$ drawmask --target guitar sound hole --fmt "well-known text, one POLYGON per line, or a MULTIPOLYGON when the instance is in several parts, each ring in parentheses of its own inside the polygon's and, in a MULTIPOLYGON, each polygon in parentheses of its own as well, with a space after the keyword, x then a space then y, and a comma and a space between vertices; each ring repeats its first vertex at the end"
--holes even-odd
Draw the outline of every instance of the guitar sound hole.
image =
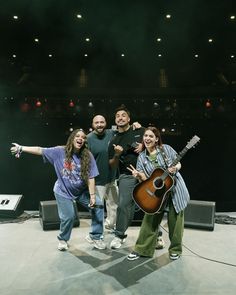
POLYGON ((163 187, 163 180, 159 178, 157 179, 155 179, 154 184, 157 189, 159 189, 163 187))

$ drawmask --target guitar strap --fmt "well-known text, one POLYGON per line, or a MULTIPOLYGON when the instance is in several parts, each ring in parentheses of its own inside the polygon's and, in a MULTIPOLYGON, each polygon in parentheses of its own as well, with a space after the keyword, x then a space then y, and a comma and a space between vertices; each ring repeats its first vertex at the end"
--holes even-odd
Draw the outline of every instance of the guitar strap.
POLYGON ((168 165, 168 160, 165 152, 163 146, 159 146, 159 149, 161 153, 163 159, 166 167, 165 168, 166 170, 169 166, 168 165))
MULTIPOLYGON (((165 164, 166 165, 165 169, 167 169, 169 167, 168 163, 168 159, 163 147, 164 146, 160 146, 159 148, 165 164)), ((177 178, 176 174, 172 174, 173 179, 174 181, 174 185, 176 182, 176 178, 177 178)), ((174 190, 174 189, 175 188, 171 189, 174 190)))

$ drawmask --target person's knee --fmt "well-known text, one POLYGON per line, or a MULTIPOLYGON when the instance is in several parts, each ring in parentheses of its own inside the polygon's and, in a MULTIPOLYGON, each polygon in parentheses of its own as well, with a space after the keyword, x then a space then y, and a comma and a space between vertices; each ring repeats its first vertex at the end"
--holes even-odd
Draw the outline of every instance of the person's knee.
POLYGON ((75 218, 75 214, 73 213, 69 214, 68 215, 64 217, 64 221, 67 223, 73 222, 75 218))

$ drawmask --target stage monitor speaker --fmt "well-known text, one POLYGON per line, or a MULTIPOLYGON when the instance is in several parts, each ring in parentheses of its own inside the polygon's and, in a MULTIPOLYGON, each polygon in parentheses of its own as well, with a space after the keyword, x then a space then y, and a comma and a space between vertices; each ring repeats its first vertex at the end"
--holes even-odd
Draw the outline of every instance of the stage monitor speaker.
POLYGON ((22 214, 24 210, 23 207, 23 195, 16 195, 4 194, 0 194, 0 218, 15 218, 22 214))
POLYGON ((142 222, 144 216, 144 212, 136 205, 135 206, 135 210, 133 218, 131 224, 131 226, 140 226, 142 222))
MULTIPOLYGON (((59 229, 60 227, 60 222, 56 200, 51 200, 47 201, 41 201, 39 204, 39 220, 43 230, 50 230, 59 229)), ((74 223, 74 227, 76 227, 80 225, 79 214, 78 215, 77 205, 75 201, 74 203, 75 217, 74 223)))
POLYGON ((185 220, 184 225, 185 227, 202 229, 209 230, 213 231, 214 229, 215 207, 215 202, 206 201, 190 200, 189 204, 185 210, 185 220))

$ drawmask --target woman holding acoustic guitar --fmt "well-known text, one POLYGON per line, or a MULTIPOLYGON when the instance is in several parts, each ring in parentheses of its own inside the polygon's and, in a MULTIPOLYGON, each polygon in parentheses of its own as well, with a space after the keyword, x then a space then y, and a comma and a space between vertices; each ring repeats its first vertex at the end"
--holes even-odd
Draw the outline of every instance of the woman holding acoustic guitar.
POLYGON ((179 258, 182 253, 182 240, 184 225, 184 210, 187 205, 190 198, 187 188, 183 179, 179 172, 181 165, 178 159, 176 151, 170 146, 162 143, 159 130, 155 127, 148 127, 145 131, 143 138, 144 151, 138 157, 136 168, 131 165, 127 169, 131 171, 133 176, 139 180, 140 182, 134 190, 134 198, 136 202, 145 213, 136 244, 133 252, 128 255, 128 260, 135 260, 142 256, 145 257, 153 257, 155 249, 157 232, 163 217, 165 210, 168 214, 168 223, 170 244, 169 249, 169 255, 170 259, 175 260, 179 258))

